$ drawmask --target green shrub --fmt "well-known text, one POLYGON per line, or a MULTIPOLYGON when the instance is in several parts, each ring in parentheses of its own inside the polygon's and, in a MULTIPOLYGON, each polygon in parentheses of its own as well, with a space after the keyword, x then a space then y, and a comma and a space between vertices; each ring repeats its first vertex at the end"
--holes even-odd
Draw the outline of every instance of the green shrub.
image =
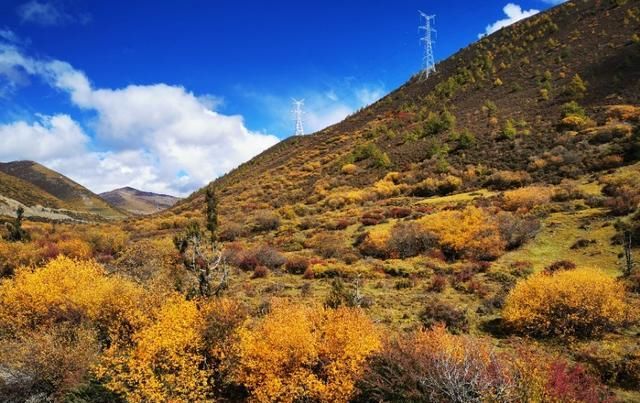
POLYGON ((454 115, 445 109, 441 114, 437 114, 430 112, 426 121, 424 125, 424 129, 423 136, 435 135, 452 129, 455 125, 456 119, 454 115))
POLYGON ((357 162, 365 160, 370 160, 374 166, 382 168, 387 168, 391 166, 391 161, 388 155, 379 148, 376 144, 372 143, 368 143, 363 145, 358 145, 354 151, 352 152, 350 160, 353 162, 357 162))

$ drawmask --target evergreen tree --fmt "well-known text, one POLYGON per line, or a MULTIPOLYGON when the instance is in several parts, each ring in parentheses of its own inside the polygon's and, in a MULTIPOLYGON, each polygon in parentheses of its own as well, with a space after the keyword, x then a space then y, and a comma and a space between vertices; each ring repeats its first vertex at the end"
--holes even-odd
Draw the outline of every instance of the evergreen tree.
POLYGON ((217 229, 218 225, 217 208, 218 202, 217 197, 214 190, 212 186, 208 186, 206 192, 206 228, 210 231, 212 240, 214 243, 217 239, 217 229))
POLYGON ((29 241, 30 239, 29 235, 22 227, 22 223, 23 219, 24 211, 23 207, 19 206, 16 211, 16 217, 13 223, 7 223, 7 227, 9 231, 9 234, 7 240, 11 242, 16 242, 29 241))

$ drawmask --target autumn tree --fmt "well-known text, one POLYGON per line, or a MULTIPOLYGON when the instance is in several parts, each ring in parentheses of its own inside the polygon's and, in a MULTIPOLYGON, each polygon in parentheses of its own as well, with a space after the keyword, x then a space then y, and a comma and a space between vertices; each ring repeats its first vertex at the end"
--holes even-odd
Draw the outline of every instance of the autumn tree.
POLYGON ((212 186, 208 186, 206 190, 206 194, 205 198, 206 202, 206 226, 210 234, 212 240, 214 243, 217 239, 218 219, 218 214, 217 210, 218 206, 218 200, 214 190, 212 186))

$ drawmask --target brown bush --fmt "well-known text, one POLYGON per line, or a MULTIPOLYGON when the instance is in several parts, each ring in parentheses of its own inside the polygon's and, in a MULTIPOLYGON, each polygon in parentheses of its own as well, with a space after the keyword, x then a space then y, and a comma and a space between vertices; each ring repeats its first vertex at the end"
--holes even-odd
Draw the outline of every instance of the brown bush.
POLYGON ((438 293, 443 292, 447 285, 447 277, 443 275, 437 275, 433 276, 431 283, 428 288, 428 291, 436 292, 438 293))
POLYGON ((381 223, 385 220, 385 218, 383 214, 378 212, 367 212, 363 214, 361 219, 361 223, 366 226, 370 226, 377 225, 381 223))
POLYGON ((412 214, 412 209, 408 207, 394 207, 387 211, 386 216, 390 218, 402 218, 407 217, 412 214))
POLYGON ((314 269, 313 271, 312 267, 308 267, 305 271, 303 275, 303 278, 306 279, 313 279, 315 276, 314 269))
POLYGON ((254 232, 266 232, 275 230, 279 228, 280 224, 280 218, 278 214, 273 211, 267 210, 264 210, 257 212, 253 218, 253 226, 252 228, 254 232))
POLYGON ((285 264, 286 260, 284 256, 276 249, 272 247, 267 245, 263 245, 258 249, 254 252, 256 257, 259 264, 265 266, 270 269, 273 270, 277 269, 285 264))
POLYGON ((339 258, 344 253, 347 248, 344 237, 341 233, 322 233, 315 236, 311 241, 311 245, 316 253, 326 259, 335 258, 339 258))
POLYGON ((486 186, 493 189, 504 190, 517 187, 521 187, 531 182, 531 176, 527 172, 523 171, 498 171, 490 176, 485 183, 485 187, 486 186))
POLYGON ((332 230, 340 230, 340 231, 345 229, 351 225, 354 224, 354 221, 350 219, 343 218, 331 223, 327 224, 327 229, 332 230))
POLYGON ((292 256, 287 259, 285 266, 287 272, 291 274, 303 274, 309 267, 309 262, 306 258, 299 256, 292 256))
POLYGON ((507 212, 500 212, 497 216, 497 222, 501 237, 506 243, 507 250, 512 250, 518 248, 529 240, 534 238, 540 229, 540 225, 539 220, 533 217, 522 218, 507 212))
POLYGON ((263 278, 267 277, 269 273, 269 269, 267 267, 263 266, 257 266, 254 270, 252 277, 253 279, 258 278, 263 278))
POLYGON ((392 255, 396 256, 403 259, 421 254, 437 244, 437 239, 432 233, 425 231, 420 224, 413 222, 407 223, 398 223, 392 228, 388 242, 388 247, 392 255))
POLYGON ((427 329, 439 323, 443 323, 449 331, 455 334, 468 332, 469 328, 469 324, 466 311, 451 304, 437 299, 431 299, 426 302, 425 307, 420 314, 420 320, 427 329))
POLYGON ((243 226, 238 223, 230 223, 222 227, 218 235, 219 240, 225 242, 233 242, 239 237, 243 235, 243 226))
POLYGON ((559 271, 574 270, 577 266, 574 262, 567 260, 560 260, 554 262, 548 266, 544 268, 544 272, 547 274, 551 274, 555 273, 559 271))
POLYGON ((237 262, 237 266, 241 269, 245 271, 253 271, 258 266, 259 262, 255 255, 246 251, 240 252, 237 262))

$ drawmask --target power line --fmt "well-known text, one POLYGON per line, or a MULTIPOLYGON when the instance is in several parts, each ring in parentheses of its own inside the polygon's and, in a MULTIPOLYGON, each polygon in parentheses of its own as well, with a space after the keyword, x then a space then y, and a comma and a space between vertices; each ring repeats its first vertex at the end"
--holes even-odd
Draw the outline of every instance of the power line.
POLYGON ((420 40, 423 44, 423 62, 421 74, 421 78, 425 79, 429 77, 430 74, 436 72, 434 55, 433 50, 433 45, 435 42, 432 37, 432 33, 436 35, 436 31, 431 24, 435 25, 435 15, 426 15, 423 11, 418 11, 420 15, 421 23, 424 18, 424 25, 419 25, 419 30, 423 30, 424 34, 420 40))
POLYGON ((294 109, 292 110, 293 114, 294 112, 296 125, 295 126, 295 135, 304 135, 303 120, 303 115, 304 113, 302 108, 304 105, 304 100, 299 100, 293 99, 293 103, 294 109))

